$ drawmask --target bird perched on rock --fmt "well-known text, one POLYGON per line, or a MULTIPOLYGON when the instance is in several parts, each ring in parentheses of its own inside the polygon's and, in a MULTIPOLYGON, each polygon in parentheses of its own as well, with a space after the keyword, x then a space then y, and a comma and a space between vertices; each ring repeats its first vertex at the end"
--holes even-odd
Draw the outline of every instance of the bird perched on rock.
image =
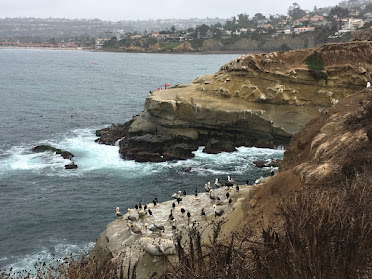
POLYGON ((209 192, 209 196, 211 200, 216 200, 216 196, 213 194, 213 190, 210 190, 209 192))
POLYGON ((181 196, 181 190, 180 192, 179 190, 177 194, 175 192, 172 196, 172 198, 177 199, 181 196))
POLYGON ((175 208, 176 206, 174 202, 172 204, 172 208, 175 208))
POLYGON ((185 212, 186 212, 184 208, 181 208, 180 210, 182 214, 183 216, 185 212))
POLYGON ((228 204, 231 205, 232 203, 232 198, 230 197, 228 201, 228 204))
POLYGON ((131 210, 132 209, 128 208, 128 215, 127 219, 132 222, 138 221, 136 220, 138 219, 134 216, 131 216, 131 210))
POLYGON ((183 195, 186 196, 187 194, 185 190, 183 190, 183 195))
POLYGON ((194 192, 194 196, 197 197, 198 195, 198 193, 197 186, 194 192))
POLYGON ((172 209, 169 215, 168 220, 173 221, 175 219, 173 215, 173 209, 172 209))
POLYGON ((206 217, 206 214, 204 208, 202 208, 201 211, 201 216, 206 217))
POLYGON ((227 183, 226 181, 225 186, 231 187, 237 184, 235 180, 233 180, 229 175, 227 178, 227 183))
POLYGON ((141 228, 137 225, 134 223, 133 222, 130 226, 130 229, 132 233, 137 234, 142 234, 141 228))
POLYGON ((211 190, 210 183, 211 182, 207 182, 205 185, 205 187, 204 187, 206 192, 209 192, 211 190))
POLYGON ((191 214, 188 210, 187 215, 188 219, 192 218, 191 217, 191 214))
POLYGON ((370 88, 371 86, 371 84, 368 80, 366 87, 366 88, 370 88))
POLYGON ((119 207, 116 207, 116 214, 114 214, 118 217, 121 217, 122 215, 123 214, 119 211, 119 207))
POLYGON ((273 175, 274 177, 275 173, 272 165, 271 168, 270 173, 272 177, 273 175))
POLYGON ((178 206, 182 200, 181 196, 180 198, 179 196, 177 199, 178 206))
POLYGON ((236 191, 238 192, 240 190, 239 185, 236 185, 236 191))
POLYGON ((151 210, 152 209, 148 209, 148 211, 147 211, 150 216, 154 215, 153 214, 151 210))
POLYGON ((220 182, 219 178, 216 178, 214 185, 217 187, 215 188, 220 188, 224 186, 224 184, 220 182))
POLYGON ((227 199, 230 197, 230 193, 228 192, 225 194, 227 199))
POLYGON ((154 226, 157 228, 159 228, 157 229, 164 232, 165 231, 165 227, 163 225, 159 225, 154 223, 154 226))
POLYGON ((157 205, 158 201, 158 199, 156 197, 153 201, 154 207, 157 205))
POLYGON ((220 216, 222 216, 224 214, 224 210, 222 209, 218 209, 217 210, 216 205, 213 205, 215 216, 215 217, 220 216))
POLYGON ((160 231, 158 227, 153 224, 147 228, 153 233, 158 233, 160 231))

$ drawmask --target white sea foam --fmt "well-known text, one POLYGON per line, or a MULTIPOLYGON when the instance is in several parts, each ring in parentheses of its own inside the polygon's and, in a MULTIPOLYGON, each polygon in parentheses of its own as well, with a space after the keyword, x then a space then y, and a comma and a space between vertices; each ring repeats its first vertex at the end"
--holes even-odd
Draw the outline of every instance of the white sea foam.
POLYGON ((77 175, 81 175, 91 171, 115 171, 119 175, 123 175, 127 177, 138 176, 144 177, 155 173, 159 173, 172 169, 177 169, 181 170, 186 167, 192 167, 192 172, 208 174, 213 176, 226 174, 227 172, 232 175, 244 173, 252 167, 251 162, 255 160, 264 160, 272 158, 281 158, 284 151, 283 149, 274 149, 238 147, 236 152, 222 152, 218 154, 207 154, 202 152, 203 146, 194 152, 195 157, 187 160, 159 163, 138 163, 132 160, 122 160, 118 152, 118 146, 111 146, 99 144, 95 142, 96 136, 93 129, 77 129, 63 135, 34 145, 41 144, 48 144, 58 148, 72 152, 76 156, 72 159, 78 166, 78 170, 65 170, 64 165, 72 162, 50 152, 40 153, 31 153, 32 146, 17 146, 5 152, 5 158, 0 160, 0 174, 6 170, 28 170, 50 175, 68 176, 77 175))
POLYGON ((24 270, 30 271, 34 271, 34 263, 41 263, 45 262, 54 264, 56 260, 65 258, 67 256, 81 256, 87 254, 94 246, 94 242, 90 242, 78 244, 67 243, 63 239, 61 242, 55 241, 51 241, 55 243, 53 247, 49 248, 43 247, 39 251, 18 257, 7 257, 0 259, 0 263, 4 263, 11 262, 2 269, 8 270, 12 267, 13 272, 18 272, 24 270))

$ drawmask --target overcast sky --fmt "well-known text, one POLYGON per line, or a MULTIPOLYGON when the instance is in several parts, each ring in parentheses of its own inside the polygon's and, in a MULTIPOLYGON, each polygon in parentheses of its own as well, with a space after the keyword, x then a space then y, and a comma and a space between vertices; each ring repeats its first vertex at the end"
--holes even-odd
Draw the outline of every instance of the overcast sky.
POLYGON ((245 13, 252 16, 256 13, 260 12, 265 15, 274 14, 286 14, 288 8, 294 2, 299 3, 302 9, 313 9, 315 5, 319 7, 334 6, 340 2, 340 0, 251 0, 160 0, 51 0, 0 0, 0 18, 11 17, 42 17, 40 18, 52 17, 76 19, 83 18, 89 19, 96 18, 114 21, 139 19, 180 18, 184 19, 198 17, 196 18, 216 17, 227 18, 241 13, 245 13))

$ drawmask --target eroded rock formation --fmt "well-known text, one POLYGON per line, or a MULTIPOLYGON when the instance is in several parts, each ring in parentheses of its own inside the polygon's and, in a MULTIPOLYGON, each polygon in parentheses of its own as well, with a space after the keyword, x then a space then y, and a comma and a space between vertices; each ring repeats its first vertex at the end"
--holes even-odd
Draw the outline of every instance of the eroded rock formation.
MULTIPOLYGON (((292 134, 300 130, 308 120, 319 114, 319 109, 333 105, 354 92, 363 88, 371 77, 372 42, 353 42, 351 43, 326 45, 320 48, 258 54, 247 54, 224 65, 217 73, 197 78, 191 85, 179 85, 169 89, 154 92, 147 97, 144 112, 134 118, 118 133, 117 127, 109 128, 105 131, 106 138, 111 138, 110 133, 116 133, 115 140, 123 138, 120 142, 120 153, 123 159, 133 159, 137 161, 150 161, 159 162, 169 160, 190 158, 199 146, 205 146, 204 152, 213 153, 224 151, 232 151, 239 146, 273 147, 288 144, 292 134), (324 71, 320 74, 315 71, 309 71, 303 60, 311 54, 318 56, 324 63, 324 71)), ((113 144, 112 140, 105 143, 113 144)))

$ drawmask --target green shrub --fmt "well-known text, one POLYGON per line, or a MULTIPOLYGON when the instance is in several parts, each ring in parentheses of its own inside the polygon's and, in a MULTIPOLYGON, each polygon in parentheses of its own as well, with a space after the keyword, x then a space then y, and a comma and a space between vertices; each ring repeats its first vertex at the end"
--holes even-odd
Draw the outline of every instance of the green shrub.
POLYGON ((311 54, 305 58, 304 62, 308 67, 309 70, 316 70, 323 71, 324 69, 324 60, 320 57, 314 54, 311 54))

